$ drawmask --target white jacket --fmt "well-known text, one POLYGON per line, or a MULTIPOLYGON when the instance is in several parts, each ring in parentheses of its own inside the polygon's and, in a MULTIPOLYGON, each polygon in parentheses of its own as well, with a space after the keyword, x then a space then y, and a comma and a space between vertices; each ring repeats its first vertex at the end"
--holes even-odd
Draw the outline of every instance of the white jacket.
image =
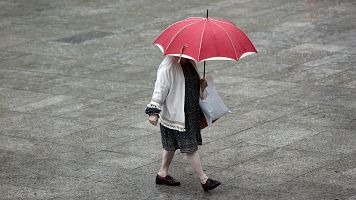
MULTIPOLYGON (((161 109, 161 111, 159 114, 160 123, 164 126, 168 128, 180 131, 185 131, 185 115, 184 111, 185 89, 185 80, 183 72, 179 62, 177 63, 179 57, 170 56, 166 56, 159 66, 157 73, 157 77, 152 98, 148 107, 161 109)), ((196 70, 196 66, 195 62, 190 60, 195 68, 196 70)))

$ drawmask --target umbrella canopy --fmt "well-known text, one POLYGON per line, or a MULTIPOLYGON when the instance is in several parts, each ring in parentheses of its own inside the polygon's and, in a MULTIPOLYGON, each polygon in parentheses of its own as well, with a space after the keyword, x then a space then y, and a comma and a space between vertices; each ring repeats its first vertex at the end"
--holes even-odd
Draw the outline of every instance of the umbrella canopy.
POLYGON ((175 23, 166 28, 156 39, 153 43, 160 48, 164 55, 180 56, 198 61, 213 60, 238 60, 247 55, 257 52, 255 48, 249 39, 236 25, 229 21, 224 19, 216 19, 208 17, 204 18, 197 17, 193 17, 175 23))

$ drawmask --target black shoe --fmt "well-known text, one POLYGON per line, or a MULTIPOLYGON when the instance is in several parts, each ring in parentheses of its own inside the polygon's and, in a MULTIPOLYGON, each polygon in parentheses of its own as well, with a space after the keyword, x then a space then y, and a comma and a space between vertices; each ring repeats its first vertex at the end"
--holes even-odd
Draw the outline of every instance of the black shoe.
POLYGON ((205 191, 212 190, 221 184, 220 182, 212 179, 208 178, 205 184, 201 184, 204 190, 205 191))
POLYGON ((162 177, 157 174, 156 179, 156 184, 161 184, 159 185, 163 184, 171 186, 179 186, 180 184, 180 182, 175 180, 172 176, 168 175, 166 177, 162 177))

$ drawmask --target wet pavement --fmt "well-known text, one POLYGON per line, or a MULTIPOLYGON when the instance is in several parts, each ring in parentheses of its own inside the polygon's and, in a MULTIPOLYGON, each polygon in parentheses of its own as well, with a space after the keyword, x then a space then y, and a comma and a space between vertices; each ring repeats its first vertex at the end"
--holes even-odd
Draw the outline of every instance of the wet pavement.
POLYGON ((26 0, 0 0, 0 199, 252 199, 313 199, 356 199, 356 2, 352 0, 247 0, 205 1, 137 0, 125 1, 103 0, 82 1, 26 0), (156 36, 171 23, 192 16, 204 16, 209 8, 209 16, 229 19, 247 33, 259 52, 237 62, 215 61, 208 62, 207 73, 214 76, 217 88, 226 105, 233 111, 218 121, 211 129, 202 130, 203 145, 199 150, 206 173, 211 177, 221 181, 223 185, 208 193, 203 191, 185 156, 177 151, 170 173, 183 184, 179 187, 158 186, 153 182, 159 166, 162 149, 159 130, 148 123, 144 110, 152 94, 157 67, 163 58, 159 49, 151 44, 156 36))

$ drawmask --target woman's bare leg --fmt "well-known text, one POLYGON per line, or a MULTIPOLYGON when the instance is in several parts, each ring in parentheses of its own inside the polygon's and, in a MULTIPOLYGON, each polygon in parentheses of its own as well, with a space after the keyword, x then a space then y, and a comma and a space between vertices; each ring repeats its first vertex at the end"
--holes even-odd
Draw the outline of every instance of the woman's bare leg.
POLYGON ((202 183, 204 184, 208 178, 208 177, 205 173, 202 168, 200 159, 199 155, 197 151, 196 151, 192 153, 186 153, 188 159, 191 163, 193 169, 194 169, 198 176, 201 182, 202 183))
POLYGON ((162 161, 161 166, 159 170, 158 175, 162 177, 166 177, 168 174, 168 170, 171 162, 174 156, 175 152, 176 151, 169 151, 163 150, 162 159, 162 161))

